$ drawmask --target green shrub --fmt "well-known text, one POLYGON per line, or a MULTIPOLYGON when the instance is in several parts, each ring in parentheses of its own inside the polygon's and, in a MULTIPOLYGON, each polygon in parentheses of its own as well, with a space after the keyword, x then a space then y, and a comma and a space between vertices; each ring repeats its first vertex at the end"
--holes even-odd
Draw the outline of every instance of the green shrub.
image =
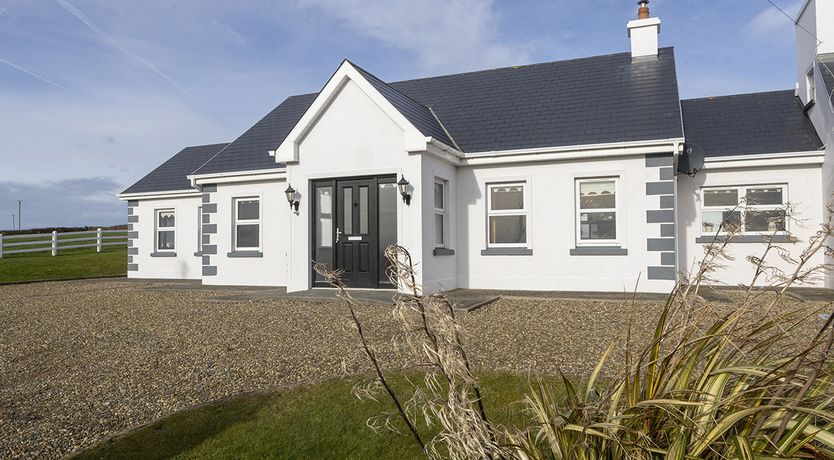
POLYGON ((336 286, 349 308, 364 348, 376 372, 376 379, 354 389, 357 396, 375 398, 383 389, 398 410, 368 422, 373 428, 392 427, 388 416, 401 418, 420 447, 430 458, 609 459, 705 459, 834 458, 834 398, 831 351, 834 335, 831 315, 816 335, 798 334, 797 330, 820 312, 807 307, 791 307, 784 301, 791 287, 814 279, 829 266, 812 262, 833 253, 827 243, 832 235, 830 217, 796 259, 785 249, 768 241, 762 256, 749 258, 756 272, 752 281, 730 305, 715 305, 698 295, 702 284, 731 257, 726 252, 736 229, 728 229, 730 237, 706 247, 704 258, 668 297, 650 343, 636 348, 631 342, 613 345, 599 360, 593 374, 582 379, 562 375, 564 388, 557 392, 543 382, 534 383, 519 410, 528 411, 531 423, 523 430, 494 425, 484 410, 479 385, 470 368, 452 303, 443 293, 422 296, 408 252, 398 245, 387 249, 392 281, 411 294, 398 298, 394 311, 403 328, 403 343, 410 356, 420 356, 414 366, 427 369, 425 385, 412 385, 410 391, 398 393, 390 387, 375 352, 366 339, 353 301, 337 273, 317 264, 315 268, 336 286), (614 345, 626 348, 625 361, 613 378, 598 378, 614 345), (439 427, 439 433, 430 440, 420 438, 418 423, 439 427), (791 273, 767 264, 774 255, 793 264, 791 273))

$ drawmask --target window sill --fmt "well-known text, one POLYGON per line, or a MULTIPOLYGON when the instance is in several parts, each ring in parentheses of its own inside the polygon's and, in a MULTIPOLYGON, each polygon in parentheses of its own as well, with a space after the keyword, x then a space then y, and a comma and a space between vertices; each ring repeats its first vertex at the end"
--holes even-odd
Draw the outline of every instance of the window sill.
MULTIPOLYGON (((737 235, 731 238, 730 243, 765 243, 769 240, 775 243, 793 243, 797 241, 795 238, 787 234, 768 235, 764 234, 758 235, 753 234, 749 235, 737 235)), ((722 235, 698 236, 695 241, 697 243, 709 244, 715 242, 725 242, 728 236, 722 235)))
POLYGON ((531 256, 533 253, 532 249, 526 248, 514 248, 510 247, 508 248, 488 248, 481 251, 481 256, 531 256))
POLYGON ((263 253, 261 251, 253 250, 251 251, 236 251, 227 253, 227 257, 234 258, 259 258, 263 257, 263 253))
POLYGON ((150 257, 175 257, 177 256, 176 252, 154 252, 150 254, 150 257))
POLYGON ((570 255, 575 256, 619 256, 628 255, 628 249, 617 246, 581 246, 570 250, 570 255))
POLYGON ((438 248, 434 248, 433 253, 434 256, 447 256, 454 255, 455 253, 456 252, 452 249, 445 248, 441 247, 436 247, 438 248))

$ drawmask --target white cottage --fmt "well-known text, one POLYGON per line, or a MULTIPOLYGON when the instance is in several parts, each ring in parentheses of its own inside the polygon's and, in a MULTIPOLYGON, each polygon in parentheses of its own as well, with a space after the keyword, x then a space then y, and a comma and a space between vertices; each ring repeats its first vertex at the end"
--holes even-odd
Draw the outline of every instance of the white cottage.
POLYGON ((808 0, 797 26, 799 82, 795 90, 680 101, 673 48, 658 48, 659 19, 650 17, 644 1, 637 20, 627 23, 632 52, 387 83, 346 59, 318 93, 289 97, 232 143, 187 147, 119 195, 128 202, 130 233, 128 277, 198 279, 204 284, 284 286, 291 292, 324 286, 312 269, 313 259, 343 270, 350 287, 391 288, 385 274, 384 247, 396 242, 410 249, 425 290, 464 288, 609 291, 638 290, 664 293, 697 261, 723 221, 741 222, 745 231, 731 246, 736 259, 721 276, 727 284, 748 281, 753 271, 743 256, 760 252, 765 233, 787 241, 789 233, 801 241, 787 246, 800 250, 822 220, 827 199, 834 190, 832 149, 834 68, 834 3, 808 0), (692 176, 698 155, 706 157, 702 168, 692 176), (804 32, 807 28, 821 40, 819 46, 804 32))

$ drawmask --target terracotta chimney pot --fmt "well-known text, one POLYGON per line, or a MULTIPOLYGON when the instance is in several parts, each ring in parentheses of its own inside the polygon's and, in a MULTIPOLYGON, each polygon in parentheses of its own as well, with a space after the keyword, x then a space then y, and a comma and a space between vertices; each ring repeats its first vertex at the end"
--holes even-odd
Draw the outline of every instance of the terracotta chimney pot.
POLYGON ((638 12, 638 19, 648 19, 650 16, 650 11, 648 6, 649 0, 642 0, 638 2, 639 7, 638 12))

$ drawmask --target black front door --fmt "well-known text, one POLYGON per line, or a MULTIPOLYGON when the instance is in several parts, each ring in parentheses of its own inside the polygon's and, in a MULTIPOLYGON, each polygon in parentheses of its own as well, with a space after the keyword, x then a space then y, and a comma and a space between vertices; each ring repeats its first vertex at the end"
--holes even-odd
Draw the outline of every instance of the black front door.
MULTIPOLYGON (((397 207, 399 200, 395 175, 354 178, 316 180, 311 182, 313 197, 311 201, 311 247, 313 260, 342 271, 342 278, 350 288, 392 288, 387 271, 389 264, 384 254, 386 247, 397 242, 397 207)), ((313 287, 327 287, 328 283, 318 273, 313 273, 313 287)))
POLYGON ((368 288, 377 286, 377 240, 376 203, 377 199, 374 179, 337 180, 336 213, 336 268, 343 271, 342 277, 348 286, 354 288, 368 288))

